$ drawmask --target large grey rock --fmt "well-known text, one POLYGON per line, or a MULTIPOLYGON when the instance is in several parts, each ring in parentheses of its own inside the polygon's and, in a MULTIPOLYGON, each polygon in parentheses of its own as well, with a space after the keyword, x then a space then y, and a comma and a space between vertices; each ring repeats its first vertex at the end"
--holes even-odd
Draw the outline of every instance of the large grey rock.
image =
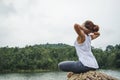
POLYGON ((103 73, 96 71, 89 71, 85 73, 76 74, 72 73, 73 72, 68 73, 67 77, 69 78, 66 80, 118 80, 118 79, 110 76, 104 73, 103 73))

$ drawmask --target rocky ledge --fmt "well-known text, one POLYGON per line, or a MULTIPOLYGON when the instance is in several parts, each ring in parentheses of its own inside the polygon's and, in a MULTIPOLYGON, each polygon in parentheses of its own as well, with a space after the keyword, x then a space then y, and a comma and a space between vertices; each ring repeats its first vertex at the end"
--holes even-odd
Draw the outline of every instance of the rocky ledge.
POLYGON ((66 80, 118 80, 118 79, 110 76, 104 73, 103 73, 96 71, 89 71, 85 73, 76 74, 71 72, 68 73, 67 77, 68 79, 66 80))

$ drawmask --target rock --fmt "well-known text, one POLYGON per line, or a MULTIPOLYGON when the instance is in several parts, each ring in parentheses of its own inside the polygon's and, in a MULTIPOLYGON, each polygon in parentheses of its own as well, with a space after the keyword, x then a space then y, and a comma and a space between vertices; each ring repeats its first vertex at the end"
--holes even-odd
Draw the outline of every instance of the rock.
POLYGON ((96 71, 89 71, 85 73, 76 74, 71 72, 68 73, 67 77, 68 79, 66 80, 118 80, 118 79, 110 76, 104 73, 103 73, 96 71))

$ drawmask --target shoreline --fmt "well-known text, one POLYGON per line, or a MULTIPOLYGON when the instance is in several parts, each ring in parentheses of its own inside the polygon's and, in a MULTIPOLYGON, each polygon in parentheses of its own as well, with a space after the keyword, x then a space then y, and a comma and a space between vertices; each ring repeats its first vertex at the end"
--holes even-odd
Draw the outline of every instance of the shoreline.
MULTIPOLYGON (((40 69, 36 69, 34 70, 12 70, 14 71, 10 70, 6 70, 0 71, 0 74, 9 73, 34 73, 47 72, 63 72, 59 70, 46 70, 40 69)), ((116 68, 112 69, 114 68, 110 69, 99 69, 96 71, 100 71, 109 70, 118 71, 119 73, 120 69, 114 69, 116 68)))
POLYGON ((11 71, 11 70, 0 71, 0 74, 9 73, 37 73, 42 72, 46 72, 55 71, 53 70, 45 70, 37 69, 35 70, 15 70, 11 71))

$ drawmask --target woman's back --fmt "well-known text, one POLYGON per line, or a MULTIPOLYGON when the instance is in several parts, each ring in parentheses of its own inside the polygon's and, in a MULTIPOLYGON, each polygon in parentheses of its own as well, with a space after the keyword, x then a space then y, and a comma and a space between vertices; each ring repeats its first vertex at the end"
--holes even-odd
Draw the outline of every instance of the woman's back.
POLYGON ((91 36, 89 35, 85 35, 85 41, 82 43, 80 45, 77 41, 77 39, 74 44, 76 49, 77 54, 79 59, 83 64, 85 66, 93 68, 98 68, 98 65, 96 60, 92 52, 91 51, 91 36))

